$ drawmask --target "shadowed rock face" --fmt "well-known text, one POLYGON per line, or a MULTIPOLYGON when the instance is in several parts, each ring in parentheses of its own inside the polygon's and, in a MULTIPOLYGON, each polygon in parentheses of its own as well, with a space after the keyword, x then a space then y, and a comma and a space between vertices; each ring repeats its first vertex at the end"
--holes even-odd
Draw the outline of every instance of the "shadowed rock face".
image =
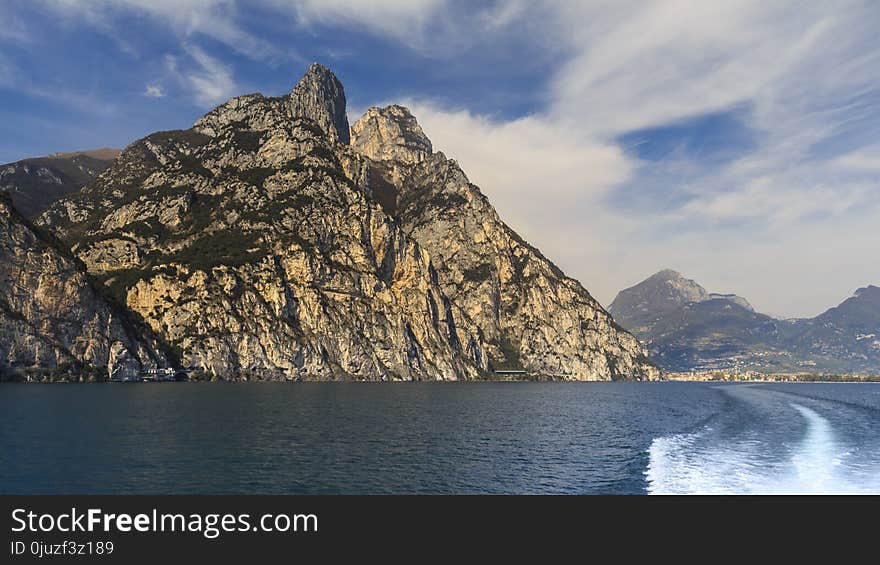
POLYGON ((18 162, 0 165, 0 190, 9 193, 13 204, 25 217, 35 217, 59 198, 79 190, 109 166, 120 152, 112 148, 87 151, 52 155, 45 157, 25 159, 18 162))
POLYGON ((77 194, 58 201, 38 219, 67 243, 107 294, 122 303, 164 341, 184 365, 221 378, 308 379, 468 379, 490 376, 490 368, 524 369, 534 373, 581 380, 659 377, 637 340, 617 326, 588 293, 509 229, 455 163, 433 149, 410 111, 400 106, 371 110, 348 131, 343 87, 326 68, 314 64, 289 95, 275 98, 254 94, 234 98, 205 115, 189 130, 157 132, 128 146, 112 167, 77 194))
POLYGON ((24 377, 66 379, 131 379, 139 377, 141 370, 164 364, 166 359, 127 320, 127 316, 109 303, 91 284, 81 264, 54 238, 33 226, 12 207, 8 198, 3 196, 0 200, 0 238, 4 243, 0 248, 0 380, 24 377))

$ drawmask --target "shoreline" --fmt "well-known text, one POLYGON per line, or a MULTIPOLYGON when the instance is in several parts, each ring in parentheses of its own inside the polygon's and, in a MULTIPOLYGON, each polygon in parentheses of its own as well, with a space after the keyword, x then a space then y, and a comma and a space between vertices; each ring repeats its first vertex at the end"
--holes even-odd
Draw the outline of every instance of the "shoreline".
POLYGON ((144 380, 114 381, 37 380, 0 380, 0 386, 8 384, 47 385, 134 385, 139 384, 158 385, 191 384, 208 384, 276 383, 297 384, 331 383, 344 384, 406 384, 429 383, 447 384, 496 383, 564 383, 589 384, 644 383, 687 383, 771 384, 777 383, 812 384, 880 384, 880 376, 871 376, 863 378, 827 379, 814 379, 746 378, 678 378, 674 377, 660 380, 582 380, 539 377, 524 378, 441 380, 355 380, 347 379, 325 380, 252 379, 231 379, 164 381, 144 380))

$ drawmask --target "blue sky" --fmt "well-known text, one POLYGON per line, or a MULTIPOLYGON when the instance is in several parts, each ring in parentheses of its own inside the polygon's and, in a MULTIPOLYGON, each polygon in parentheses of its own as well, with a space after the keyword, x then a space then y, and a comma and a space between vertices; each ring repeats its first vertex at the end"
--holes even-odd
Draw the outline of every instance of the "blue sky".
POLYGON ((473 181, 481 186, 505 219, 607 305, 617 291, 665 267, 677 269, 715 291, 743 294, 760 310, 781 316, 811 316, 837 303, 865 284, 880 284, 880 230, 880 41, 876 37, 880 6, 872 1, 792 2, 665 0, 628 2, 399 0, 4 0, 0 10, 0 163, 57 151, 124 145, 154 130, 185 128, 214 105, 246 91, 275 95, 288 91, 312 60, 331 66, 345 85, 351 119, 370 105, 400 102, 411 107, 437 149, 458 160, 473 181))

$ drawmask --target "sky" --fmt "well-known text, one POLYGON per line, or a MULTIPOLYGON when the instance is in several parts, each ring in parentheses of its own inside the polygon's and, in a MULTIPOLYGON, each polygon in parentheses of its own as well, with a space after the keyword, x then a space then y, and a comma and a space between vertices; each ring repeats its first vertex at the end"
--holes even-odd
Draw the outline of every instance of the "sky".
POLYGON ((747 298, 757 310, 780 317, 809 317, 835 305, 866 284, 880 285, 880 41, 880 3, 873 1, 660 0, 532 1, 387 0, 0 0, 0 163, 56 152, 108 146, 120 148, 155 130, 186 128, 212 107, 236 95, 253 92, 276 96, 289 91, 313 60, 329 66, 344 83, 351 122, 372 105, 402 103, 410 107, 436 149, 457 160, 510 225, 608 306, 617 292, 664 268, 676 269, 714 292, 733 292, 747 298))

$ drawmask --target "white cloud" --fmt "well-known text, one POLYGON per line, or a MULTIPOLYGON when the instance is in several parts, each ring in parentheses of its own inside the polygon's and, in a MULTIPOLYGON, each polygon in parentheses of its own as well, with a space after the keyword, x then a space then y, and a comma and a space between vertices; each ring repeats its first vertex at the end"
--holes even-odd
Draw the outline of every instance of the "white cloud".
POLYGON ((170 55, 166 56, 166 68, 171 75, 176 77, 183 87, 191 91, 193 97, 197 104, 204 107, 211 107, 223 102, 236 95, 241 94, 240 90, 233 77, 231 68, 210 55, 199 47, 188 43, 183 47, 188 57, 183 59, 170 55))
POLYGON ((145 96, 155 98, 161 98, 165 96, 165 93, 160 85, 152 84, 147 84, 144 94, 145 96))
POLYGON ((839 169, 846 171, 871 172, 880 173, 880 144, 865 148, 848 153, 834 159, 830 164, 839 169))
POLYGON ((273 2, 277 6, 292 6, 304 22, 315 21, 338 24, 340 20, 359 22, 375 30, 396 35, 402 35, 401 29, 407 26, 416 27, 423 25, 427 20, 433 17, 435 11, 446 5, 446 0, 302 0, 298 2, 273 2))
POLYGON ((238 5, 235 0, 40 0, 55 12, 76 22, 84 20, 113 37, 127 50, 131 49, 125 37, 114 23, 114 17, 121 12, 132 12, 159 20, 168 25, 184 42, 188 42, 196 35, 201 35, 223 43, 238 52, 256 60, 287 58, 299 59, 294 52, 279 50, 276 46, 245 30, 236 23, 239 19, 238 5))
POLYGON ((552 122, 539 114, 501 123, 463 110, 444 109, 429 101, 403 101, 413 111, 435 148, 458 161, 471 180, 483 188, 492 201, 500 204, 505 219, 525 236, 538 236, 554 230, 546 227, 555 223, 565 214, 558 209, 566 204, 593 205, 611 188, 619 185, 630 177, 633 166, 618 146, 578 135, 577 129, 552 122))
POLYGON ((529 3, 522 0, 506 0, 492 3, 460 2, 448 0, 258 0, 267 6, 292 15, 297 24, 308 29, 313 29, 319 26, 352 28, 395 40, 429 58, 440 59, 459 54, 467 48, 485 40, 493 34, 502 31, 509 24, 517 21, 524 14, 529 3))
POLYGON ((425 26, 436 18, 437 12, 446 5, 446 0, 302 0, 294 3, 281 0, 267 0, 274 7, 291 11, 302 25, 309 26, 316 24, 331 25, 343 24, 361 26, 375 33, 390 36, 414 47, 422 45, 425 26))
POLYGON ((867 219, 880 213, 877 180, 858 174, 877 170, 880 152, 860 150, 828 162, 813 153, 813 148, 857 123, 870 109, 853 102, 880 83, 880 44, 874 39, 877 5, 850 1, 833 7, 795 2, 700 2, 674 0, 649 3, 585 3, 547 2, 530 6, 520 17, 536 19, 540 14, 572 54, 554 76, 548 104, 543 113, 507 123, 433 107, 414 109, 436 147, 458 158, 474 181, 482 187, 505 218, 607 304, 618 290, 666 266, 677 268, 715 288, 746 294, 758 308, 784 315, 811 315, 848 295, 856 286, 880 281, 880 267, 865 258, 871 246, 880 246, 880 236, 867 219), (681 162, 641 163, 620 153, 613 140, 631 129, 661 126, 685 118, 724 110, 746 103, 745 124, 756 133, 756 146, 731 163, 712 166, 685 156, 681 162), (646 175, 662 167, 681 173, 664 178, 667 186, 649 186, 646 175), (664 192, 684 197, 680 203, 662 203, 664 192), (635 204, 648 196, 663 204, 652 208, 635 204), (581 158, 584 166, 570 166, 581 158))

